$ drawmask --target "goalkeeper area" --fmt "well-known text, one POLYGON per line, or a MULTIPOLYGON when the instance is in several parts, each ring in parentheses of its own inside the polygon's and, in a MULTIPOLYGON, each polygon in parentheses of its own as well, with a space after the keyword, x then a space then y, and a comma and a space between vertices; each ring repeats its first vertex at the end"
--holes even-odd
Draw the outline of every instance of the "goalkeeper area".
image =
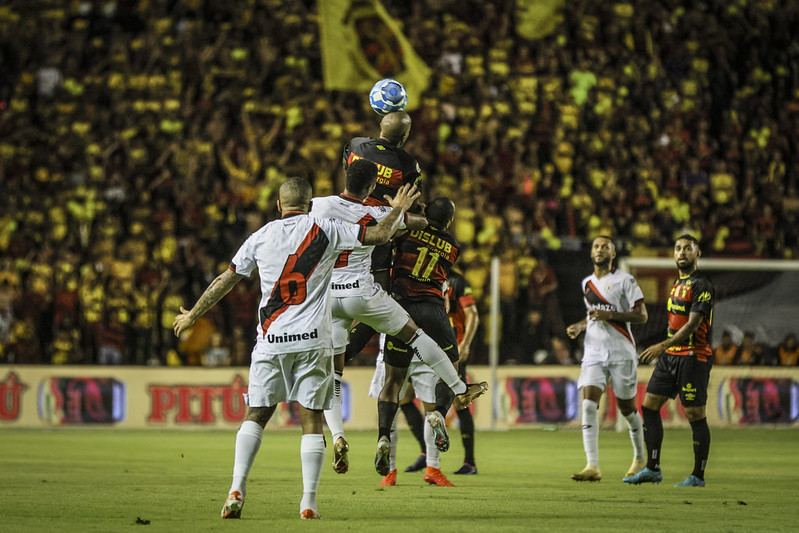
POLYGON ((453 446, 441 459, 442 469, 456 487, 428 486, 420 473, 402 472, 418 456, 418 446, 409 431, 400 431, 397 487, 381 487, 373 466, 376 431, 350 432, 350 472, 342 476, 333 473, 330 437, 318 497, 321 522, 309 523, 298 518, 302 490, 299 453, 300 431, 267 429, 249 479, 247 498, 240 521, 223 521, 219 514, 231 482, 235 431, 126 431, 74 429, 56 431, 3 429, 1 441, 3 482, 0 487, 0 530, 17 532, 64 531, 167 531, 171 532, 238 531, 445 531, 718 531, 733 532, 798 530, 796 451, 799 429, 713 429, 706 488, 673 488, 691 472, 693 462, 690 429, 666 429, 662 461, 664 480, 660 485, 630 486, 621 481, 632 456, 627 433, 600 432, 600 462, 604 478, 600 483, 574 483, 568 476, 585 466, 580 430, 545 430, 477 431, 476 448, 479 474, 472 477, 450 475, 461 465, 462 449, 457 428, 450 429, 453 446))

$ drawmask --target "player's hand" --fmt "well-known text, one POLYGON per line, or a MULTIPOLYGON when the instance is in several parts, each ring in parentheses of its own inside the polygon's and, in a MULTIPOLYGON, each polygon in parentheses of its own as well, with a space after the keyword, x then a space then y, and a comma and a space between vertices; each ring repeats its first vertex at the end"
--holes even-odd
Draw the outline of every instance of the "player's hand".
POLYGON ((566 332, 569 338, 573 339, 577 338, 584 329, 581 322, 578 322, 567 327, 566 332))
POLYGON ((392 208, 399 208, 407 211, 413 204, 415 200, 422 196, 416 185, 404 184, 397 192, 393 198, 389 197, 388 195, 384 195, 384 198, 392 208))
POLYGON ((612 312, 604 310, 596 309, 591 309, 588 313, 589 319, 596 321, 608 321, 612 319, 612 312))
POLYGON ((184 332, 194 324, 195 320, 192 316, 191 312, 180 306, 180 312, 173 321, 173 329, 176 337, 180 337, 183 332, 184 332))
POLYGON ((647 348, 640 354, 639 359, 640 363, 648 363, 656 359, 662 355, 665 351, 665 347, 662 343, 658 343, 647 348))

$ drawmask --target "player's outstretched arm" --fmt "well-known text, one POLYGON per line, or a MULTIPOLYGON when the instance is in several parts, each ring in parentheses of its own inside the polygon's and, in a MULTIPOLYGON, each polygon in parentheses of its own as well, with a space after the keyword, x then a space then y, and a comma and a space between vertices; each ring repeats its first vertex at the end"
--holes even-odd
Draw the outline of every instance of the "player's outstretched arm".
POLYGON ((178 337, 187 329, 193 325, 196 320, 202 316, 225 296, 244 276, 237 274, 231 270, 226 270, 211 282, 192 309, 187 310, 181 306, 180 312, 175 318, 173 322, 174 333, 178 337))
POLYGON ((368 245, 378 245, 386 243, 396 231, 405 212, 421 194, 416 187, 407 184, 400 187, 393 199, 386 195, 385 197, 393 209, 378 225, 367 227, 364 234, 363 244, 368 245))

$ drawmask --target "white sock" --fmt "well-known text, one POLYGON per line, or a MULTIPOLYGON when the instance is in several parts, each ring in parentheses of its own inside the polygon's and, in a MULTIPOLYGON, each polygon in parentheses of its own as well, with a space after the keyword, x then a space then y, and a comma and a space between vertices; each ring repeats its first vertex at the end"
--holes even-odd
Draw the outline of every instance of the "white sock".
POLYGON ((391 427, 390 438, 391 444, 389 456, 389 462, 390 470, 396 470, 396 458, 398 439, 398 434, 397 423, 400 410, 398 410, 391 427))
POLYGON ((324 411, 325 420, 332 434, 332 443, 334 444, 339 437, 344 437, 342 413, 342 399, 341 376, 337 371, 334 375, 334 392, 330 409, 324 411))
POLYGON ((435 444, 435 436, 431 426, 427 422, 424 425, 424 438, 426 449, 426 465, 435 468, 440 468, 440 453, 435 444))
POLYGON ((409 345, 416 349, 420 359, 432 369, 438 377, 444 381, 456 394, 462 394, 466 392, 466 384, 458 377, 456 369, 444 351, 438 346, 434 340, 425 333, 422 329, 418 329, 416 333, 416 337, 409 345))
POLYGON ((642 418, 637 410, 629 415, 625 416, 629 428, 629 432, 634 452, 634 458, 637 460, 644 460, 646 457, 646 448, 645 448, 642 418))
POLYGON ((300 507, 300 512, 307 509, 317 511, 317 506, 316 497, 326 450, 324 438, 323 434, 307 434, 302 436, 301 443, 301 456, 303 483, 303 495, 300 507))
POLYGON ((588 465, 598 467, 599 463, 598 458, 598 434, 599 430, 598 425, 598 404, 592 400, 584 399, 582 403, 582 432, 584 448, 588 465))
POLYGON ((263 428, 256 422, 249 420, 245 420, 240 427, 236 437, 235 448, 233 476, 232 484, 229 492, 238 491, 244 496, 246 495, 246 483, 248 475, 261 444, 263 432, 263 428))

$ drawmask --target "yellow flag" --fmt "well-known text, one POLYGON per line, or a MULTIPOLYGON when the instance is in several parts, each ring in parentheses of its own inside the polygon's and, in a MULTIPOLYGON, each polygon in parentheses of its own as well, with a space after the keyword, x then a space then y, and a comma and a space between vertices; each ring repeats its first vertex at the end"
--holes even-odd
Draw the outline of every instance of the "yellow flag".
POLYGON ((327 90, 343 90, 363 92, 366 99, 371 88, 379 79, 393 78, 404 85, 408 94, 407 110, 415 108, 421 102, 421 95, 428 85, 431 70, 416 53, 401 31, 399 24, 389 15, 379 0, 318 0, 318 18, 320 30, 324 85, 327 90))

